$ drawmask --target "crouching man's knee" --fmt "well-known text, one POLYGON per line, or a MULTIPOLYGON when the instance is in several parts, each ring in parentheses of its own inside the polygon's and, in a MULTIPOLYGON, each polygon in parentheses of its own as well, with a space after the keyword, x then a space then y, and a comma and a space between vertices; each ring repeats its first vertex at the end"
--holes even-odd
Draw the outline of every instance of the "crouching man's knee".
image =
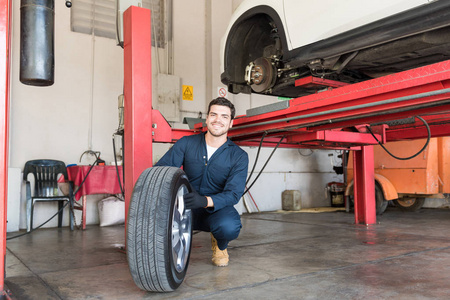
POLYGON ((215 216, 214 221, 211 227, 211 231, 217 239, 223 239, 229 241, 236 239, 238 236, 242 227, 241 220, 239 215, 237 211, 232 207, 228 208, 225 208, 217 212, 217 216, 215 216))

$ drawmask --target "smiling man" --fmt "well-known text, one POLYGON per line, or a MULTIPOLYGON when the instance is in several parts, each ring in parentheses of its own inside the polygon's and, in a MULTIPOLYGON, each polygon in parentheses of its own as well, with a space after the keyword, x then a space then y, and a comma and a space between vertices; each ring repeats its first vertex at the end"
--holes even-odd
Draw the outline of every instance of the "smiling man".
POLYGON ((182 166, 194 190, 184 196, 185 206, 193 211, 193 229, 210 232, 213 252, 212 259, 213 264, 217 266, 228 266, 229 256, 227 252, 228 243, 237 238, 242 227, 239 214, 234 207, 239 201, 244 191, 248 167, 248 154, 231 141, 227 136, 228 131, 232 126, 235 113, 234 105, 225 98, 218 98, 210 101, 206 120, 207 132, 196 135, 183 137, 157 162, 156 166, 171 166, 178 167, 182 166))

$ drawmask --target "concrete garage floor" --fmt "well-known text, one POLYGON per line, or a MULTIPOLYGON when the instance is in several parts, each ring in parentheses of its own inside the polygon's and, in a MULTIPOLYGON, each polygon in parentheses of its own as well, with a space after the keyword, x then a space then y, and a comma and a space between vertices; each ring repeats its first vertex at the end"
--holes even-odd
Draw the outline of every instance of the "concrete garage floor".
POLYGON ((124 226, 106 227, 90 226, 84 231, 71 231, 67 229, 41 229, 30 235, 7 241, 7 256, 6 285, 17 299, 349 299, 450 299, 450 209, 424 209, 416 213, 405 213, 389 207, 387 212, 378 218, 378 224, 370 227, 354 225, 354 215, 343 212, 315 213, 267 213, 243 215, 243 229, 239 238, 230 244, 229 253, 231 258, 230 265, 225 268, 214 267, 210 262, 210 246, 209 233, 195 234, 188 273, 184 283, 177 291, 167 294, 149 293, 139 290, 135 285, 129 273, 125 255, 119 248, 124 242, 124 226))

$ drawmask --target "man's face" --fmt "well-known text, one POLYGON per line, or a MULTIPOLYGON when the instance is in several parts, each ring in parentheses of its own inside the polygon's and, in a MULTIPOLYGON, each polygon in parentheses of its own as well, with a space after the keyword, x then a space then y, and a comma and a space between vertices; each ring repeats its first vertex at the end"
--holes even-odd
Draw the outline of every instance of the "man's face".
POLYGON ((219 137, 227 134, 228 130, 232 127, 231 110, 229 107, 220 105, 212 105, 210 109, 209 113, 206 119, 206 123, 208 131, 212 136, 219 137))

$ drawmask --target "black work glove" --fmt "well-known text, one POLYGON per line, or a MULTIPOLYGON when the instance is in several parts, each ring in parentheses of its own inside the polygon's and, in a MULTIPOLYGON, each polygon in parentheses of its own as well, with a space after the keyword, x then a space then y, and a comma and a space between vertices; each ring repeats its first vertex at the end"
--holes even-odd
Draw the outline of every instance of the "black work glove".
POLYGON ((199 195, 197 192, 194 191, 190 193, 184 195, 184 199, 185 207, 188 209, 193 209, 198 208, 205 207, 208 205, 208 201, 206 197, 204 196, 199 195))

